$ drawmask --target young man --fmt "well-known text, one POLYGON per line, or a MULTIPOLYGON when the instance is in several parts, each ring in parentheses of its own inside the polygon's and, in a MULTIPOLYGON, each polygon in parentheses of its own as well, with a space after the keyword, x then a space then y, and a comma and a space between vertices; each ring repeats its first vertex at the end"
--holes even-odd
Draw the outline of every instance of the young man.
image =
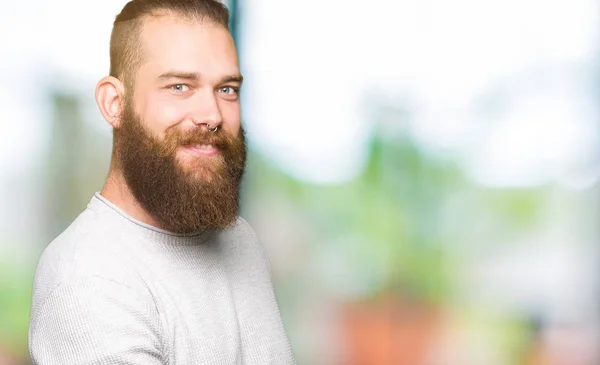
POLYGON ((240 119, 239 89, 242 83, 235 46, 227 27, 229 15, 227 9, 216 0, 133 0, 126 5, 115 21, 110 44, 111 72, 97 84, 96 99, 101 113, 114 130, 112 162, 106 183, 76 220, 46 248, 38 264, 34 283, 29 337, 32 360, 36 364, 140 364, 295 364, 293 354, 283 326, 271 283, 268 260, 253 231, 238 214, 239 186, 245 166, 246 150, 240 119))

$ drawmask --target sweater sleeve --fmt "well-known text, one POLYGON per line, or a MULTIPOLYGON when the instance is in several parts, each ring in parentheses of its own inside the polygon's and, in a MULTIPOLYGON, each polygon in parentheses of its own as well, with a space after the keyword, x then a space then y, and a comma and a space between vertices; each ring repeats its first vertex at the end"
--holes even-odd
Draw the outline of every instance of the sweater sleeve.
POLYGON ((129 287, 111 280, 96 277, 92 277, 62 284, 51 292, 30 322, 29 341, 30 354, 34 365, 97 365, 112 364, 135 365, 163 365, 161 350, 160 321, 151 294, 143 295, 129 287))

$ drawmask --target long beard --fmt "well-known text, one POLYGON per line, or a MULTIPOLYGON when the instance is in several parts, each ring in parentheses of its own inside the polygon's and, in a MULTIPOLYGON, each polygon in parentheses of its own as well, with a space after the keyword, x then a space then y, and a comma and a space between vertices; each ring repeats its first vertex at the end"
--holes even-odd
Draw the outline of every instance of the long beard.
POLYGON ((234 136, 220 129, 214 133, 206 133, 206 128, 200 127, 184 133, 174 129, 168 131, 163 140, 158 139, 146 130, 141 119, 135 112, 131 103, 127 103, 122 118, 121 127, 114 132, 115 158, 129 188, 137 201, 156 221, 161 228, 174 233, 187 234, 200 232, 214 229, 219 230, 229 228, 238 217, 240 184, 244 173, 246 158, 245 132, 241 127, 238 136, 234 136), (181 146, 211 144, 219 149, 220 155, 211 157, 197 157, 190 163, 184 166, 177 158, 176 154, 181 146))

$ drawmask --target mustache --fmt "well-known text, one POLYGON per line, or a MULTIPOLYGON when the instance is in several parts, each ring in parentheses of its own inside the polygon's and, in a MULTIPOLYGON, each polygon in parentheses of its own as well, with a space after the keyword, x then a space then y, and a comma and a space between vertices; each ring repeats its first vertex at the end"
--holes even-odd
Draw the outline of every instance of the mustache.
POLYGON ((163 142, 156 140, 156 145, 159 146, 159 154, 164 157, 173 156, 178 148, 183 146, 198 145, 211 145, 223 152, 226 156, 230 156, 241 153, 240 149, 245 149, 245 130, 241 125, 237 135, 220 128, 215 132, 208 132, 206 128, 200 126, 190 129, 183 130, 179 129, 173 129, 166 132, 163 142))
POLYGON ((209 144, 219 148, 224 148, 230 145, 231 141, 234 137, 227 132, 220 128, 215 132, 209 132, 204 128, 196 128, 198 129, 187 130, 185 131, 175 130, 167 134, 165 138, 167 144, 174 146, 196 145, 203 144, 209 144))

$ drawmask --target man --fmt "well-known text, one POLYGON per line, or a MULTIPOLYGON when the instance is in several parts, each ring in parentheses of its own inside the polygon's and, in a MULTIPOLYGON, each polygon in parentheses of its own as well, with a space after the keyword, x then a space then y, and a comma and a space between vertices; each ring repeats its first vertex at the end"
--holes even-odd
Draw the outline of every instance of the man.
POLYGON ((178 364, 294 364, 294 358, 281 320, 270 277, 268 260, 253 231, 238 214, 239 186, 245 165, 246 149, 240 121, 239 90, 242 82, 234 43, 227 27, 229 15, 227 9, 215 0, 133 0, 126 5, 115 21, 110 44, 111 72, 97 84, 96 99, 101 113, 114 130, 113 156, 106 184, 71 225, 46 248, 39 261, 34 282, 29 338, 31 358, 35 364, 178 364))

